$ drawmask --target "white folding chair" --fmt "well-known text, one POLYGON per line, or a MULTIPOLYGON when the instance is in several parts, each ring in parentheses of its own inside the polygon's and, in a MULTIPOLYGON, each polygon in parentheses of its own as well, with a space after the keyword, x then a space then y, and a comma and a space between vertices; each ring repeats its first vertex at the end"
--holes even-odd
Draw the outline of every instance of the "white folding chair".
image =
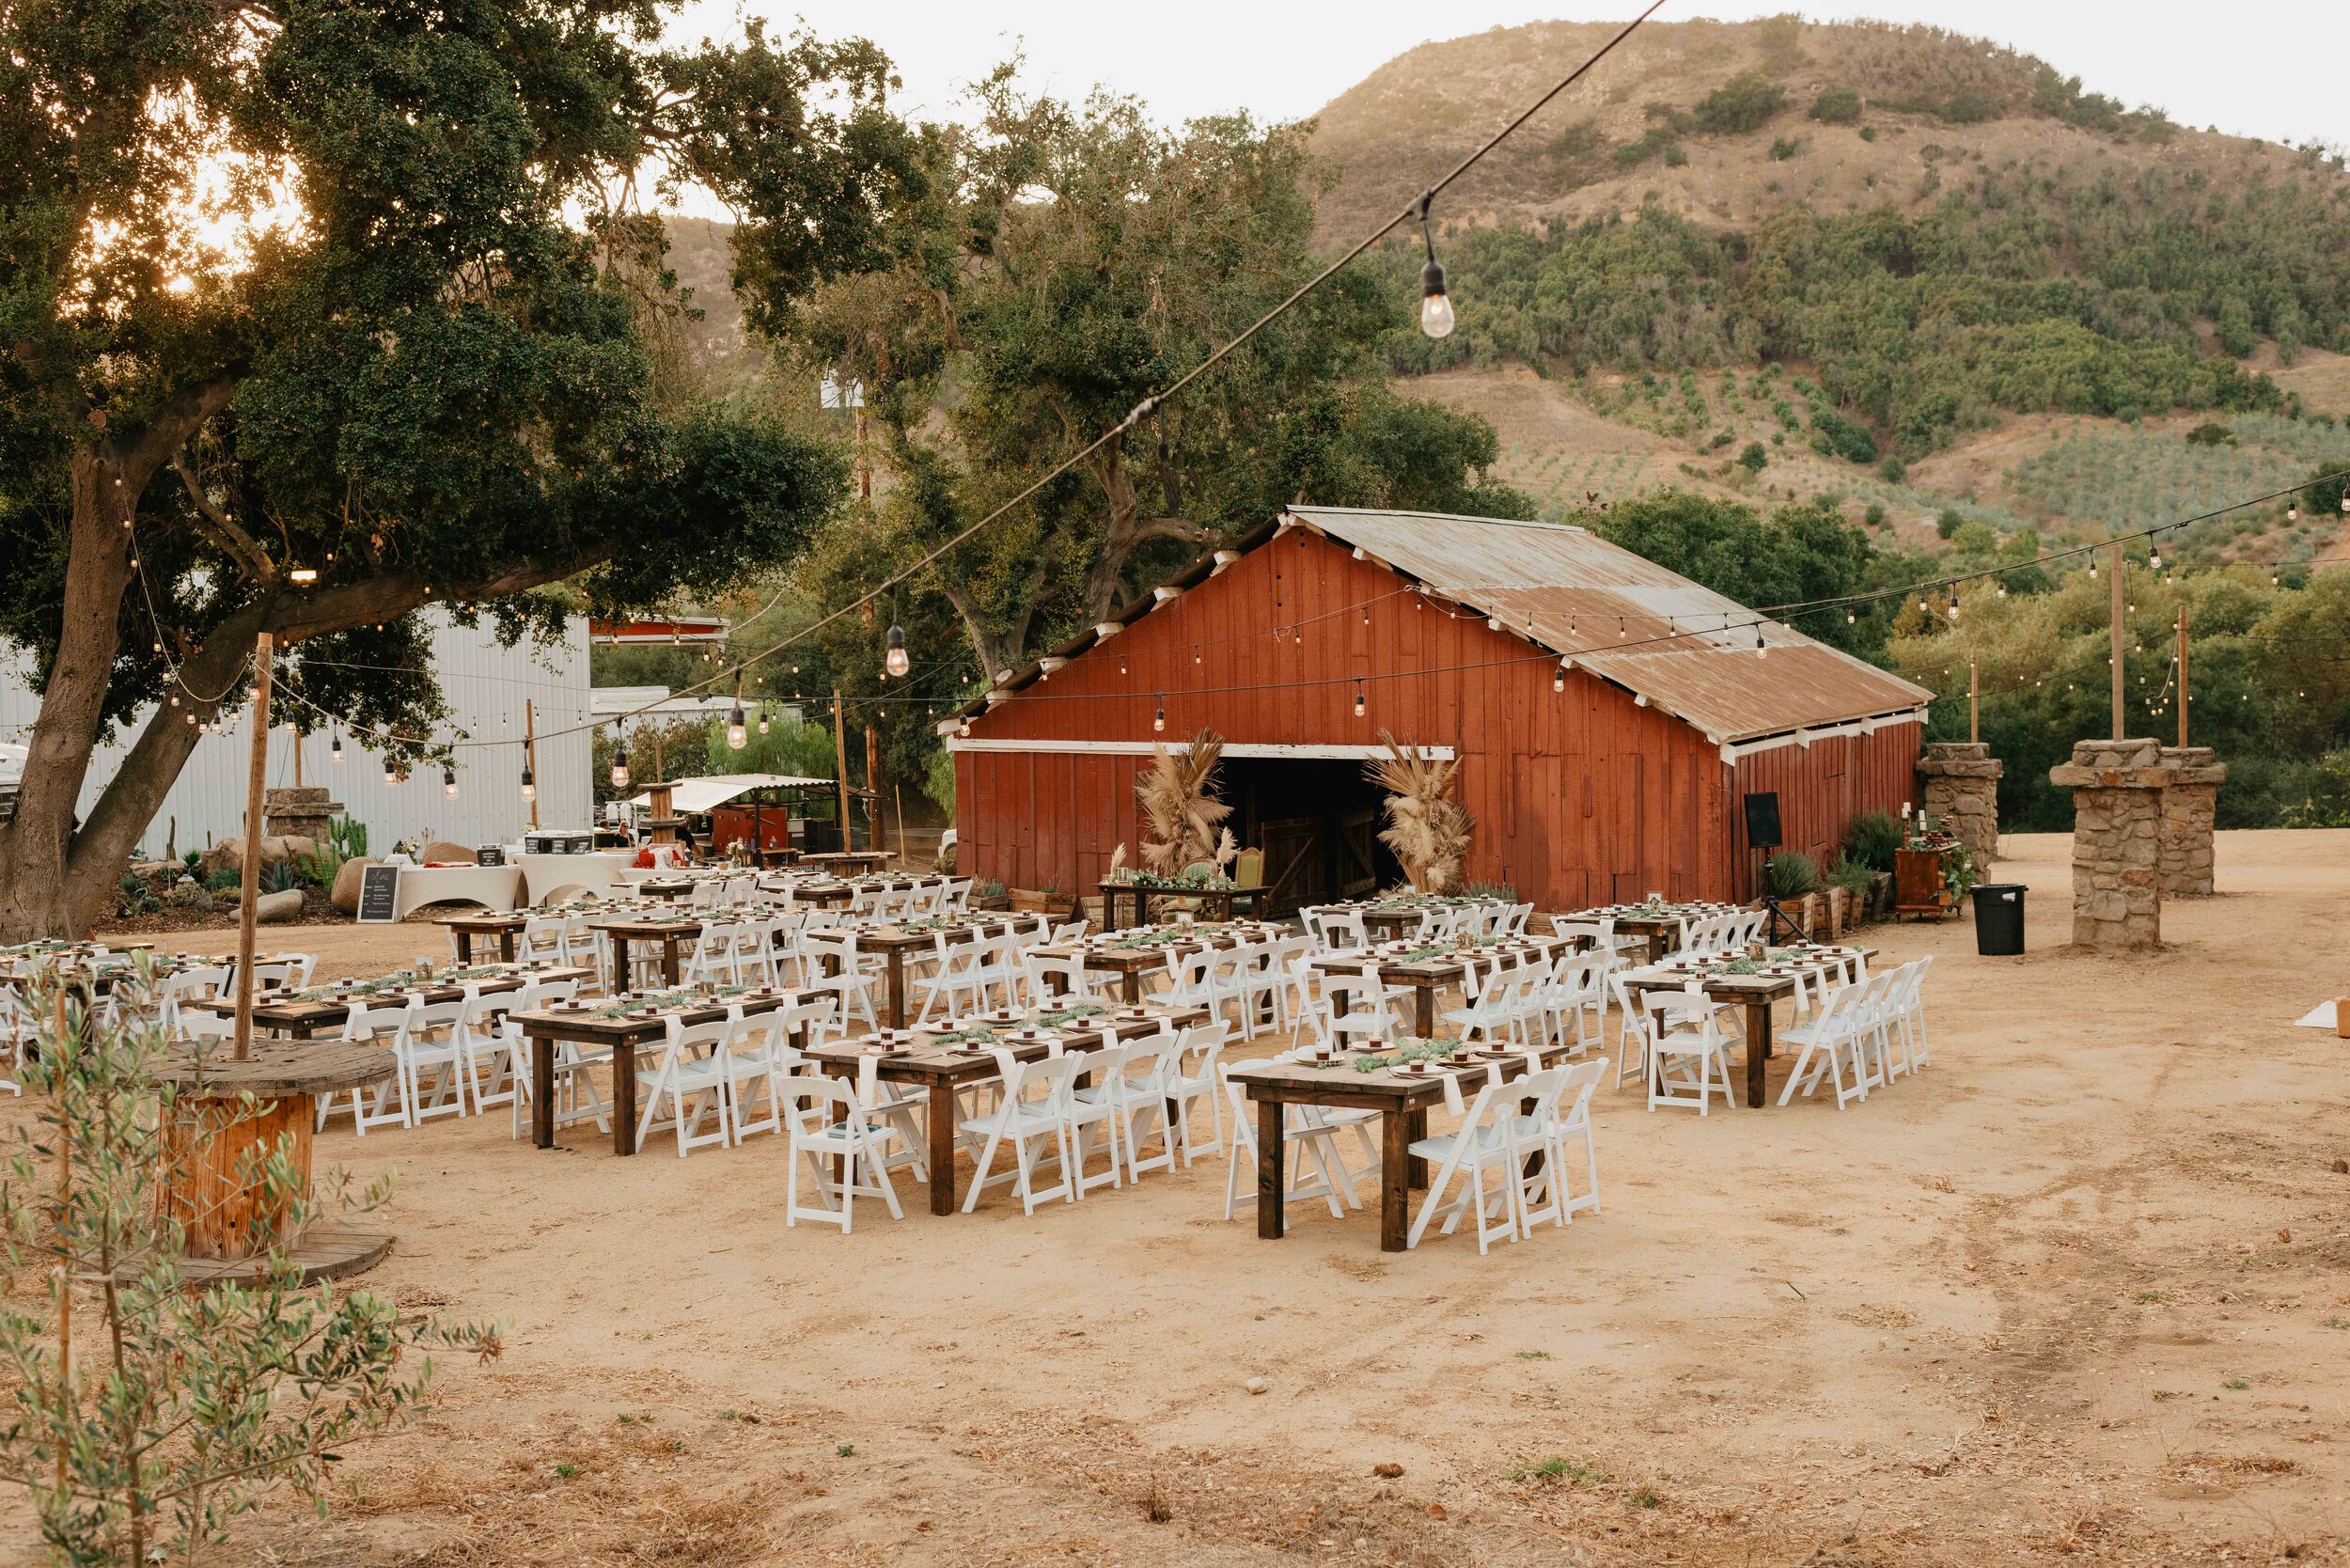
POLYGON ((1641 1017, 1648 1065, 1648 1107, 1694 1105, 1703 1116, 1709 1112, 1711 1098, 1718 1091, 1728 1107, 1736 1107, 1727 1054, 1732 1038, 1721 1027, 1722 1004, 1706 996, 1694 980, 1684 991, 1655 990, 1644 995, 1641 1017))
POLYGON ((895 1129, 870 1117, 858 1091, 870 1089, 878 1064, 874 1058, 861 1058, 857 1089, 826 1074, 807 1074, 779 1078, 782 1110, 789 1131, 790 1159, 787 1177, 787 1229, 803 1219, 839 1224, 844 1235, 853 1232, 854 1200, 859 1196, 883 1198, 894 1220, 904 1217, 887 1173, 884 1150, 898 1135, 895 1129), (803 1167, 812 1174, 822 1207, 803 1206, 799 1194, 803 1167), (840 1173, 835 1180, 827 1166, 838 1160, 840 1173))
POLYGON ((1479 1251, 1483 1256, 1495 1236, 1515 1241, 1522 1232, 1519 1184, 1520 1152, 1512 1132, 1512 1091, 1500 1083, 1497 1073, 1486 1074, 1456 1130, 1412 1141, 1408 1152, 1434 1165, 1427 1195, 1407 1236, 1407 1247, 1418 1247, 1433 1219, 1444 1217, 1443 1234, 1450 1234, 1466 1215, 1474 1213, 1479 1251), (1491 1190, 1484 1184, 1487 1174, 1497 1174, 1500 1180, 1491 1190), (1446 1200, 1447 1189, 1458 1185, 1449 1202, 1446 1200))

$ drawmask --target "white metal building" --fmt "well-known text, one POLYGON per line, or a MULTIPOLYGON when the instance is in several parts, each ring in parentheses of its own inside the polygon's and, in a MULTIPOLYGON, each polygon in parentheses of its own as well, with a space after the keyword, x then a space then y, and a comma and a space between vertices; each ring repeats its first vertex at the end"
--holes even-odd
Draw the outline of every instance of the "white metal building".
MULTIPOLYGON (((456 728, 494 745, 462 747, 456 754, 457 797, 446 796, 439 767, 418 768, 404 784, 386 785, 381 758, 345 733, 341 763, 331 762, 328 735, 321 730, 302 741, 302 782, 329 787, 349 815, 368 826, 371 852, 381 855, 399 839, 443 839, 470 846, 512 840, 529 822, 530 806, 520 796, 525 698, 534 707, 539 742, 535 776, 540 822, 546 826, 588 826, 592 813, 590 712, 587 620, 574 617, 560 642, 503 648, 486 629, 458 629, 436 608, 425 612, 432 631, 433 663, 456 728)), ((182 853, 243 832, 249 759, 249 706, 223 716, 224 732, 203 735, 142 839, 141 853, 160 856, 169 837, 182 853)), ((0 743, 22 742, 38 713, 40 695, 26 682, 32 661, 20 650, 0 647, 0 743)), ((142 713, 126 733, 95 750, 80 805, 86 814, 150 713, 142 713)), ((271 735, 268 782, 273 788, 295 783, 295 737, 280 728, 271 735)))

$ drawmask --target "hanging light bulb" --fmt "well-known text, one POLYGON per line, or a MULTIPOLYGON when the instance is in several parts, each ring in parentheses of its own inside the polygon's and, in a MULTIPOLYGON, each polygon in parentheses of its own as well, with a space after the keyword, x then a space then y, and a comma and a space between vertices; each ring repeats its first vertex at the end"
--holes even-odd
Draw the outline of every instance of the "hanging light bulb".
POLYGON ((747 724, 745 712, 738 697, 737 700, 730 713, 728 728, 728 745, 730 749, 738 751, 744 749, 747 744, 747 724))
POLYGON ((1562 664, 1555 668, 1552 686, 1554 693, 1562 693, 1564 689, 1567 671, 1566 666, 1562 664))
POLYGON ((535 800, 536 794, 535 779, 533 772, 526 759, 521 774, 520 786, 521 798, 526 802, 535 800))
POLYGON ((2297 504, 2289 504, 2287 511, 2288 521, 2298 521, 2298 510, 2297 504))
POLYGON ((758 721, 758 729, 760 734, 763 736, 770 732, 770 714, 763 701, 759 709, 758 721))
POLYGON ((451 799, 457 798, 459 793, 457 779, 452 767, 444 766, 444 789, 445 796, 451 799))
POLYGON ((1758 622, 1755 628, 1755 649, 1758 658, 1767 657, 1767 646, 1762 625, 1758 622))
POLYGON ((1162 700, 1156 709, 1154 717, 1153 728, 1154 732, 1164 732, 1166 726, 1166 715, 1162 700))
POLYGON ((387 760, 384 769, 384 780, 386 786, 396 785, 399 781, 398 768, 394 762, 387 760))
POLYGON ((1354 715, 1359 718, 1365 715, 1366 701, 1364 689, 1362 683, 1358 682, 1354 703, 1354 715))
POLYGON ((616 790, 626 789, 630 783, 630 772, 624 746, 624 737, 616 725, 615 747, 610 767, 610 784, 616 790))
POLYGON ((1954 622, 1960 618, 1960 602, 1956 585, 1952 584, 1950 590, 1948 608, 1949 619, 1954 622))
POLYGON ((1421 332, 1431 339, 1441 339, 1449 336, 1455 328, 1455 313, 1448 293, 1444 267, 1434 259, 1430 212, 1434 192, 1422 195, 1419 206, 1426 257, 1421 274, 1422 300, 1419 320, 1421 332))
POLYGON ((1856 612, 1848 609, 1847 616, 1847 621, 1849 625, 1856 624, 1856 612))
POLYGON ((2003 578, 1998 580, 1997 586, 1996 596, 2002 599, 2009 595, 2003 578))
POLYGON ((901 625, 894 624, 889 627, 886 636, 886 651, 885 665, 889 675, 901 678, 909 674, 910 659, 907 651, 905 635, 901 625))
POLYGON ((338 732, 332 735, 330 749, 330 760, 338 765, 343 760, 343 750, 338 732))
POLYGON ((960 721, 958 729, 958 734, 960 738, 968 738, 970 734, 970 724, 968 718, 964 718, 960 721))
POLYGON ((2154 572, 2161 571, 2163 565, 2158 544, 2150 536, 2147 559, 2148 570, 2154 572))
POLYGON ((2097 580, 2098 576, 2098 564, 2093 555, 2089 561, 2088 573, 2092 581, 2097 580))

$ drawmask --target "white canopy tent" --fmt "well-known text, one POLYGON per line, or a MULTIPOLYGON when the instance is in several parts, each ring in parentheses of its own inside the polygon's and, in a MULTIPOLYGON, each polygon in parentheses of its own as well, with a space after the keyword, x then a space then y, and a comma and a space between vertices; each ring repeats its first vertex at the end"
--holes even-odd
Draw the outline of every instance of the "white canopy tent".
MULTIPOLYGON (((832 788, 834 781, 828 778, 764 774, 740 774, 721 776, 697 776, 673 781, 670 808, 681 813, 703 814, 741 795, 761 790, 802 787, 832 788)), ((631 805, 640 808, 650 807, 650 792, 632 796, 631 805)))

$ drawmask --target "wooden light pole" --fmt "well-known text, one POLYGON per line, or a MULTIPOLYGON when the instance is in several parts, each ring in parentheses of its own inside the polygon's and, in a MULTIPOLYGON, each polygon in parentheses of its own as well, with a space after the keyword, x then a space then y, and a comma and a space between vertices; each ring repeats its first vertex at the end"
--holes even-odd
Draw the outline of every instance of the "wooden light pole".
POLYGON ((2123 639, 2125 616, 2124 562, 2122 543, 2116 541, 2111 548, 2110 655, 2111 672, 2111 739, 2118 741, 2125 739, 2123 639))
POLYGON ((267 763, 274 636, 265 631, 258 635, 255 656, 255 681, 245 830, 243 848, 233 1040, 233 1058, 242 1061, 250 1058, 258 873, 267 763))
POLYGON ((865 787, 867 792, 869 849, 878 853, 881 842, 879 801, 880 770, 878 730, 870 724, 865 727, 866 768, 865 787))
POLYGON ((2189 613, 2183 598, 2176 616, 2178 692, 2177 745, 2182 748, 2188 746, 2188 637, 2189 613))
POLYGON ((535 709, 531 699, 525 698, 525 767, 533 781, 533 789, 529 804, 529 825, 534 829, 540 827, 540 820, 536 791, 535 731, 535 709))
POLYGON ((1979 676, 1978 660, 1970 655, 1969 662, 1969 742, 1975 743, 1980 741, 1979 690, 1979 676))
POLYGON ((845 734, 842 702, 839 690, 836 688, 833 694, 833 713, 836 745, 837 796, 842 852, 854 849, 850 835, 849 789, 846 773, 845 734))

